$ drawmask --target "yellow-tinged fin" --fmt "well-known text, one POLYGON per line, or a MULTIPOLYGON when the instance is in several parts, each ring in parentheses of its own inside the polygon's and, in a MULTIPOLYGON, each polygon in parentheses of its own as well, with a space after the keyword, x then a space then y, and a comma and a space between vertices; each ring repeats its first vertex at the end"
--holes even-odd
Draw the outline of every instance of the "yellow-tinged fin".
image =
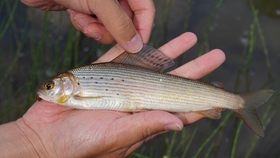
POLYGON ((213 119, 220 119, 221 117, 221 112, 225 109, 213 109, 209 110, 195 112, 202 115, 208 118, 213 119))
POLYGON ((86 96, 74 95, 73 98, 77 100, 91 99, 99 99, 103 97, 101 96, 86 96))
POLYGON ((235 110, 235 111, 243 120, 253 132, 257 135, 261 137, 264 137, 263 127, 261 122, 257 114, 256 109, 270 98, 274 92, 274 91, 270 89, 266 89, 264 90, 260 90, 252 92, 245 93, 240 95, 241 97, 244 101, 244 107, 240 109, 235 110))
POLYGON ((137 53, 134 53, 124 52, 120 55, 111 61, 112 62, 138 66, 141 67, 146 68, 157 71, 164 70, 174 65, 174 61, 166 56, 165 54, 151 46, 144 44, 142 49, 137 53))
POLYGON ((56 101, 61 104, 62 104, 66 102, 70 97, 68 96, 62 96, 56 101))

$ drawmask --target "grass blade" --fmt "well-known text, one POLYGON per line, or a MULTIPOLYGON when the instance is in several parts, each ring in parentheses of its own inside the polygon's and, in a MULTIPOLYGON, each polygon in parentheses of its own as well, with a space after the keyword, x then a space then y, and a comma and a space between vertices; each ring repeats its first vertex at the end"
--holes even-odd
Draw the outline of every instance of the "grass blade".
POLYGON ((225 127, 225 125, 230 117, 232 113, 233 112, 229 112, 223 120, 219 125, 210 135, 202 144, 193 157, 193 158, 197 158, 204 148, 217 133, 224 125, 225 127))
POLYGON ((208 43, 210 27, 212 25, 214 18, 215 17, 218 10, 221 6, 221 5, 223 2, 223 0, 219 0, 214 9, 207 24, 206 30, 205 30, 201 46, 200 45, 200 49, 198 55, 199 56, 209 51, 209 45, 208 43))

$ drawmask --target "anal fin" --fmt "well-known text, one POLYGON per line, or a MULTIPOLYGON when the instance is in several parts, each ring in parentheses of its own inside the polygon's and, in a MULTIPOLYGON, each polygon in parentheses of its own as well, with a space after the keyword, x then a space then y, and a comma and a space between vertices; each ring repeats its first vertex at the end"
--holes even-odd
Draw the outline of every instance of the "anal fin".
POLYGON ((208 118, 213 119, 220 119, 221 117, 221 112, 225 110, 223 109, 210 109, 212 110, 199 111, 195 113, 198 113, 208 118))

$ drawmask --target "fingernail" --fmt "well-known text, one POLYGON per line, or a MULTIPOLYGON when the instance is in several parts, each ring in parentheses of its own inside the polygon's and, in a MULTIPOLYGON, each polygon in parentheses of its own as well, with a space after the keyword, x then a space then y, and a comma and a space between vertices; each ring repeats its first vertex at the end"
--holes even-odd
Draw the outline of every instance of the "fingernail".
POLYGON ((101 35, 97 34, 98 33, 94 33, 90 36, 93 38, 97 41, 101 39, 101 35))
POLYGON ((85 18, 81 17, 76 17, 75 19, 74 17, 74 22, 81 28, 83 29, 87 24, 87 22, 85 18))
POLYGON ((88 34, 86 35, 98 41, 99 40, 101 39, 101 35, 95 32, 95 29, 91 30, 90 30, 84 33, 88 34))
POLYGON ((164 129, 167 131, 181 131, 182 129, 182 128, 179 124, 175 123, 174 124, 170 124, 165 126, 164 129))
POLYGON ((134 53, 138 52, 142 49, 143 45, 143 44, 140 37, 138 36, 140 35, 135 35, 137 36, 134 36, 131 40, 127 42, 127 46, 130 51, 130 52, 134 53))

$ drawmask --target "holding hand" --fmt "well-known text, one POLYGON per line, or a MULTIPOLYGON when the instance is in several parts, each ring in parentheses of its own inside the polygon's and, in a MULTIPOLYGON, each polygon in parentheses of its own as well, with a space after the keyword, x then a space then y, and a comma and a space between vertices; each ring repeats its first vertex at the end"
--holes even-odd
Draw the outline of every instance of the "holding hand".
POLYGON ((93 38, 99 42, 105 44, 111 43, 115 40, 122 48, 129 52, 135 53, 142 49, 143 43, 147 43, 149 39, 153 25, 154 18, 155 14, 155 8, 152 0, 118 0, 120 1, 112 0, 42 0, 20 0, 24 3, 29 6, 39 8, 45 10, 51 10, 55 11, 60 10, 66 10, 70 14, 70 18, 72 23, 74 27, 82 32, 87 36, 93 38))

